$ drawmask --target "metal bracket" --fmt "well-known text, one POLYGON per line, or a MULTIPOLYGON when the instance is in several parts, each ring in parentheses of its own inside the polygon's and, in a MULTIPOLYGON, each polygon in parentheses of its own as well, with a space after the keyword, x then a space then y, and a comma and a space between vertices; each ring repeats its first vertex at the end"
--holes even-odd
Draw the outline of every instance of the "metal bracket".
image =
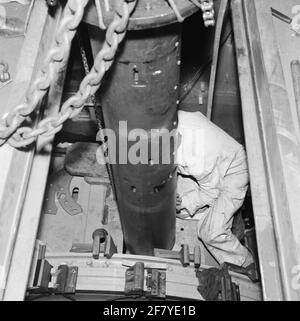
POLYGON ((125 295, 137 295, 142 296, 144 295, 149 298, 159 298, 163 299, 166 298, 166 271, 155 268, 145 268, 145 267, 143 262, 138 262, 133 266, 126 270, 125 279, 125 295), (145 280, 145 269, 146 271, 146 285, 147 291, 144 290, 145 280))
POLYGON ((76 266, 69 266, 65 264, 63 264, 58 267, 58 273, 56 281, 55 288, 54 292, 57 294, 75 294, 78 274, 78 267, 76 266))
POLYGON ((125 275, 125 295, 138 295, 142 296, 144 292, 144 263, 142 262, 137 262, 135 265, 127 269, 125 275))
POLYGON ((57 197, 58 202, 65 211, 71 215, 77 215, 83 212, 82 208, 72 197, 70 193, 70 184, 73 177, 63 169, 53 174, 50 178, 46 193, 47 197, 45 199, 43 208, 43 212, 46 214, 56 215, 58 209, 55 203, 55 197, 57 197))
POLYGON ((162 249, 154 249, 154 256, 162 258, 172 259, 179 260, 183 266, 184 267, 190 266, 190 262, 194 262, 194 265, 195 269, 199 269, 201 265, 201 250, 199 246, 195 246, 193 254, 190 254, 189 245, 185 244, 183 244, 182 246, 181 244, 181 249, 179 252, 162 249))
POLYGON ((146 282, 147 290, 146 295, 147 297, 156 298, 166 298, 166 271, 164 271, 157 269, 150 268, 145 270, 147 270, 146 282))
POLYGON ((49 284, 51 281, 52 276, 51 275, 51 271, 53 267, 48 261, 43 258, 44 259, 38 259, 36 265, 36 266, 33 283, 33 288, 35 291, 42 292, 48 292, 49 290, 49 284))
POLYGON ((93 239, 93 243, 92 244, 86 243, 74 243, 71 248, 70 252, 77 253, 92 253, 94 259, 99 259, 99 254, 104 252, 104 256, 108 259, 110 259, 113 255, 113 254, 117 253, 117 248, 112 238, 107 232, 106 230, 102 229, 96 229, 92 235, 93 239))

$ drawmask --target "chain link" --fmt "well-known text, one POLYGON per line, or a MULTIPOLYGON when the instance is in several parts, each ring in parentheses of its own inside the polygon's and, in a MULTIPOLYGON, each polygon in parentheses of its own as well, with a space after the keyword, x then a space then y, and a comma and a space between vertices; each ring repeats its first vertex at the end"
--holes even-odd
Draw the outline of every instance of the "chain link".
MULTIPOLYGON (((188 0, 191 2, 196 6, 202 10, 203 14, 203 18, 205 27, 214 26, 215 24, 215 20, 214 1, 212 0, 188 0)), ((183 22, 185 20, 184 19, 181 14, 174 1, 175 0, 166 0, 169 4, 173 10, 179 22, 183 22)))
POLYGON ((95 58, 94 65, 90 71, 81 82, 78 92, 67 100, 62 106, 60 111, 56 116, 48 117, 38 123, 37 128, 25 127, 19 127, 36 109, 38 105, 46 94, 54 79, 62 63, 67 60, 72 41, 79 25, 82 20, 85 8, 89 0, 68 0, 63 13, 63 17, 57 30, 55 38, 55 45, 49 52, 41 69, 36 79, 27 93, 25 98, 25 102, 18 106, 0 121, 0 147, 7 141, 12 147, 19 148, 24 147, 31 144, 40 136, 48 137, 54 135, 61 130, 64 122, 69 118, 73 118, 79 114, 83 108, 86 101, 99 89, 104 75, 111 66, 119 44, 124 38, 126 33, 130 15, 134 10, 137 0, 121 0, 119 5, 116 9, 114 17, 106 32, 106 38, 103 47, 95 58))
MULTIPOLYGON (((204 24, 206 27, 213 26, 215 25, 215 16, 214 5, 214 1, 212 0, 200 0, 200 8, 201 8, 203 12, 203 16, 204 24)), ((193 0, 194 3, 195 0, 193 0)))

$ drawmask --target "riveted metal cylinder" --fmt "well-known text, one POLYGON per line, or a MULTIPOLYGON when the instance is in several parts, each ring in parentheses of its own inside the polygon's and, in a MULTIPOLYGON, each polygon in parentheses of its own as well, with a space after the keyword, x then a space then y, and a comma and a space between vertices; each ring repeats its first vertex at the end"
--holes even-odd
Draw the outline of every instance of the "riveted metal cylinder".
MULTIPOLYGON (((177 106, 180 71, 181 24, 173 24, 169 26, 148 30, 130 31, 120 49, 115 62, 111 70, 108 74, 101 92, 103 113, 106 128, 113 129, 117 137, 117 151, 116 164, 112 165, 116 194, 124 236, 125 244, 128 251, 135 254, 152 255, 154 248, 172 249, 175 239, 175 233, 176 167, 174 161, 175 149, 173 135, 177 127, 177 106), (136 153, 141 159, 147 157, 147 162, 132 163, 132 159, 128 159, 135 148, 137 142, 148 146, 148 155, 138 149, 136 153), (139 137, 134 141, 129 141, 132 130, 143 129, 145 134, 139 137), (126 128, 120 129, 120 124, 126 120, 126 128), (124 149, 128 155, 124 160, 124 149), (166 135, 158 138, 163 131, 166 135), (159 158, 151 159, 158 154, 159 158)), ((108 141, 110 158, 115 156, 111 154, 111 142, 108 141)))

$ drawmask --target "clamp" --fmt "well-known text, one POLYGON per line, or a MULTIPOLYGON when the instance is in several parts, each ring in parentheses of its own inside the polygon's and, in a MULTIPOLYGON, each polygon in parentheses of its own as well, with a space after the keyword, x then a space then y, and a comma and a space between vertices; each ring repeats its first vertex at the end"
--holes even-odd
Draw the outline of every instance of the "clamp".
POLYGON ((145 296, 150 298, 166 299, 166 271, 161 269, 153 268, 145 268, 144 262, 136 262, 136 264, 130 267, 126 270, 125 277, 125 295, 132 295, 145 296), (143 288, 146 284, 146 289, 143 288))
POLYGON ((109 259, 114 255, 112 254, 118 253, 117 248, 112 238, 107 232, 105 229, 97 229, 92 233, 93 242, 92 244, 88 243, 74 243, 71 248, 70 252, 77 253, 92 253, 93 258, 97 260, 99 259, 99 253, 103 253, 106 258, 109 259))
POLYGON ((179 252, 166 250, 164 249, 154 249, 154 256, 162 258, 180 260, 181 264, 185 267, 189 266, 190 262, 194 262, 194 265, 195 269, 199 269, 201 265, 201 250, 199 246, 195 246, 193 254, 190 254, 189 245, 185 244, 183 244, 182 246, 181 244, 181 249, 179 252))

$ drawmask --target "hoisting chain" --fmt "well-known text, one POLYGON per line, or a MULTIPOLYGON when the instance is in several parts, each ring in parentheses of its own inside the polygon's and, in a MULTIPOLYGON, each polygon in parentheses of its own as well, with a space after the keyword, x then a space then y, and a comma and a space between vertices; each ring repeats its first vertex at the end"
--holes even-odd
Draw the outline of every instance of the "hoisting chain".
MULTIPOLYGON (((206 27, 213 26, 215 25, 215 16, 214 5, 214 1, 212 0, 200 0, 200 8, 201 8, 203 12, 203 16, 204 24, 206 27)), ((196 0, 190 0, 194 2, 196 0)))
MULTIPOLYGON (((214 26, 215 24, 215 20, 214 1, 212 0, 188 0, 191 2, 196 6, 202 10, 203 14, 203 18, 205 27, 214 26)), ((184 20, 178 9, 174 0, 166 0, 169 4, 173 10, 179 22, 183 22, 184 20)))
POLYGON ((104 74, 112 65, 119 43, 124 39, 127 29, 129 18, 135 7, 137 0, 121 0, 120 5, 116 8, 113 20, 109 26, 106 33, 106 38, 102 48, 94 60, 94 65, 81 82, 78 92, 63 103, 60 111, 57 115, 45 118, 39 122, 35 128, 20 126, 37 108, 42 99, 46 94, 52 83, 62 63, 67 59, 70 46, 79 25, 82 20, 85 8, 89 0, 68 0, 63 13, 63 17, 56 32, 55 39, 55 45, 49 52, 37 77, 28 91, 25 98, 25 102, 19 105, 0 121, 0 146, 7 141, 12 147, 19 148, 27 146, 34 142, 38 136, 48 137, 54 135, 61 130, 64 122, 68 119, 73 118, 79 114, 83 108, 85 103, 100 87, 104 74))

